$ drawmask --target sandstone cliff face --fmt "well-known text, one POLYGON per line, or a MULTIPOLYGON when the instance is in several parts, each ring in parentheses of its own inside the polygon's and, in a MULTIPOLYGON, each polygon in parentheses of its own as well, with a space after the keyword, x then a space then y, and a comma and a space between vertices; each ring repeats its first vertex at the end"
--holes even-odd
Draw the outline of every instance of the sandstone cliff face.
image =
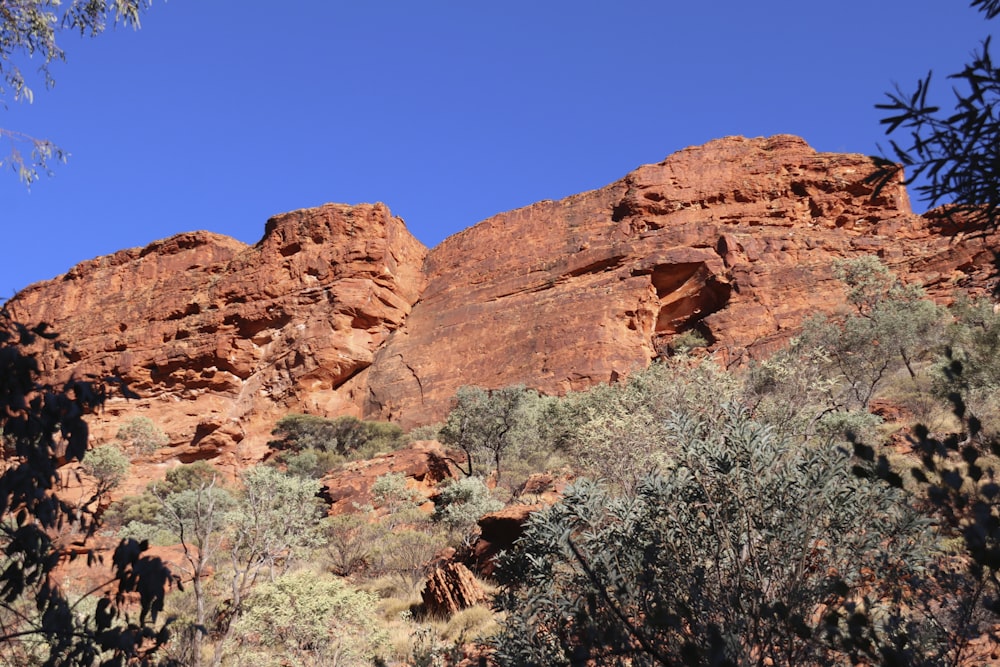
POLYGON ((834 259, 875 253, 902 275, 925 284, 940 297, 956 284, 983 284, 992 270, 989 238, 956 243, 933 228, 931 221, 912 214, 904 187, 898 183, 884 189, 875 200, 865 179, 875 168, 870 158, 860 155, 819 154, 797 137, 779 136, 766 139, 728 138, 678 152, 659 164, 643 166, 613 185, 556 202, 545 202, 493 217, 443 242, 429 254, 426 266, 427 286, 407 322, 378 353, 369 374, 368 415, 410 423, 441 418, 456 388, 468 383, 492 388, 521 382, 549 393, 580 389, 611 380, 651 363, 659 346, 677 332, 695 328, 729 359, 768 352, 785 340, 808 315, 843 301, 841 287, 830 276, 834 259))
POLYGON ((954 287, 984 288, 995 276, 990 248, 997 246, 995 234, 955 241, 940 221, 912 214, 903 185, 891 184, 874 199, 865 179, 875 168, 865 155, 818 154, 799 138, 780 136, 759 139, 727 138, 679 152, 659 164, 643 166, 606 188, 497 215, 444 241, 429 254, 382 205, 329 206, 281 215, 268 222, 264 238, 253 247, 200 231, 81 264, 61 278, 27 288, 7 305, 21 321, 49 321, 77 351, 69 365, 47 358, 50 372, 120 373, 144 399, 113 403, 96 434, 108 436, 126 416, 144 410, 172 435, 174 447, 163 458, 211 458, 237 466, 259 459, 274 419, 293 409, 332 416, 349 413, 411 425, 441 420, 456 389, 466 384, 494 387, 522 383, 550 393, 582 389, 647 365, 674 333, 697 329, 729 361, 767 353, 793 334, 804 317, 842 301, 841 287, 830 277, 833 259, 875 253, 906 279, 923 283, 936 298, 946 299, 954 287))
POLYGON ((128 250, 81 264, 62 277, 27 288, 7 304, 13 316, 24 321, 48 321, 75 350, 70 365, 54 355, 46 357, 47 370, 57 376, 71 372, 119 375, 144 399, 136 402, 113 401, 98 424, 96 436, 110 437, 127 415, 140 411, 148 412, 173 438, 171 456, 186 461, 226 454, 228 463, 239 465, 237 458, 260 459, 260 446, 275 418, 291 410, 334 413, 357 412, 353 386, 391 332, 402 324, 425 284, 421 268, 426 250, 382 204, 352 207, 332 205, 280 215, 268 221, 263 239, 251 248, 230 238, 202 232, 182 234, 141 249, 128 250), (242 452, 231 447, 254 434, 242 452))

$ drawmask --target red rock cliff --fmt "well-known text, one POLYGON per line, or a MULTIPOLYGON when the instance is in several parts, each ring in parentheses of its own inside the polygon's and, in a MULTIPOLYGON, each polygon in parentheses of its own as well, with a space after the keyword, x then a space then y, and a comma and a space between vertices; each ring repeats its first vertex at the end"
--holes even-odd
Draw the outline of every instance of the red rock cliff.
POLYGON ((642 166, 613 185, 556 202, 548 201, 496 216, 450 238, 429 253, 426 265, 427 286, 406 323, 377 354, 370 372, 367 414, 409 423, 441 418, 455 389, 464 384, 495 387, 524 382, 545 392, 561 392, 611 380, 650 363, 660 345, 676 332, 694 328, 730 357, 766 353, 793 333, 805 317, 843 301, 841 286, 831 278, 834 259, 875 253, 906 278, 920 282, 941 297, 953 286, 983 285, 992 272, 990 239, 977 238, 955 243, 929 220, 912 214, 903 185, 885 187, 876 199, 865 179, 876 167, 866 155, 818 154, 799 138, 785 135, 759 139, 727 138, 678 152, 659 164, 642 166))
POLYGON ((78 350, 72 364, 50 370, 119 373, 146 398, 130 404, 116 402, 104 420, 107 432, 134 410, 147 410, 172 434, 177 457, 211 457, 223 450, 234 464, 255 459, 275 418, 292 409, 330 415, 351 413, 414 424, 441 420, 456 389, 465 383, 491 387, 523 383, 551 393, 584 388, 646 366, 673 334, 695 328, 731 358, 767 352, 794 332, 804 317, 842 300, 841 287, 830 277, 833 259, 877 253, 895 270, 944 299, 954 287, 984 286, 994 275, 991 251, 997 239, 980 235, 957 243, 930 219, 912 214, 903 185, 889 185, 874 199, 865 178, 875 169, 871 159, 858 154, 819 154, 795 136, 754 139, 728 138, 682 151, 655 165, 645 165, 606 188, 497 215, 444 241, 429 254, 382 205, 328 206, 273 217, 261 242, 252 247, 210 233, 192 233, 82 264, 60 278, 28 288, 8 304, 14 316, 25 321, 47 320, 78 350))
POLYGON ((47 358, 48 371, 121 375, 144 399, 137 402, 112 401, 104 418, 107 438, 128 413, 148 410, 173 439, 173 455, 187 460, 214 457, 224 448, 229 455, 254 458, 274 419, 291 410, 333 413, 358 412, 355 385, 391 332, 400 326, 425 285, 421 268, 426 250, 382 204, 355 206, 331 205, 283 214, 268 221, 263 239, 251 248, 230 238, 204 232, 182 234, 141 249, 128 250, 83 263, 58 279, 30 286, 7 304, 15 319, 49 322, 76 351, 69 367, 54 355, 47 358), (255 435, 241 453, 231 448, 248 433, 255 435))

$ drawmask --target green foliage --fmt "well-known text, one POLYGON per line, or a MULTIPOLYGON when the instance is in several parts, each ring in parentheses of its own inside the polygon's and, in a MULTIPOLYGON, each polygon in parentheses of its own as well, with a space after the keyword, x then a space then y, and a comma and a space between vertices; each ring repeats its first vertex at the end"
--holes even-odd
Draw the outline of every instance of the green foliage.
MULTIPOLYGON (((394 424, 383 422, 362 421, 353 417, 340 417, 333 419, 311 415, 290 414, 279 419, 270 433, 278 438, 268 443, 272 448, 297 453, 315 451, 320 464, 331 460, 329 455, 338 455, 352 460, 370 458, 378 454, 403 447, 409 441, 403 430, 394 424)), ((296 461, 297 467, 303 468, 303 461, 296 461)))
MULTIPOLYGON (((50 69, 53 62, 65 59, 65 53, 57 40, 60 31, 67 30, 84 35, 94 36, 104 31, 108 25, 122 23, 138 28, 140 12, 149 6, 150 0, 72 0, 66 3, 55 0, 4 0, 0 9, 0 106, 4 106, 8 95, 16 101, 23 100, 32 101, 33 94, 17 61, 25 57, 30 58, 44 79, 44 85, 49 88, 55 83, 50 69)), ((30 185, 40 174, 49 172, 48 162, 54 157, 64 161, 65 153, 51 142, 33 138, 23 134, 0 128, 0 137, 10 142, 10 153, 0 164, 12 166, 23 182, 30 185), (19 145, 30 145, 31 155, 27 159, 19 149, 19 145)))
POLYGON ((682 354, 686 354, 695 349, 708 347, 708 341, 700 333, 695 330, 691 329, 678 334, 672 337, 668 344, 669 352, 673 355, 682 354))
POLYGON ((151 525, 155 524, 161 506, 159 500, 147 490, 141 494, 124 496, 119 500, 112 503, 105 512, 103 516, 105 526, 113 530, 135 522, 151 525))
POLYGON ((577 404, 573 413, 576 424, 569 426, 573 467, 593 477, 602 479, 621 489, 630 488, 650 471, 661 465, 670 454, 669 435, 665 428, 671 415, 677 410, 701 411, 708 419, 717 419, 722 405, 736 399, 739 387, 735 378, 722 370, 714 360, 676 357, 652 364, 649 368, 631 375, 626 382, 616 385, 602 385, 569 398, 577 404))
POLYGON ((939 560, 930 564, 930 587, 915 589, 909 604, 929 610, 934 622, 933 642, 921 641, 922 627, 906 627, 892 647, 878 646, 885 664, 956 665, 974 662, 981 657, 971 652, 970 637, 994 636, 997 619, 1000 615, 1000 465, 1000 440, 982 430, 980 421, 967 408, 960 394, 956 392, 950 396, 961 430, 942 436, 933 436, 925 426, 917 425, 911 437, 916 457, 903 462, 893 461, 869 447, 855 445, 855 454, 864 464, 858 470, 871 477, 878 477, 892 487, 917 487, 921 496, 933 509, 933 517, 949 537, 949 543, 962 545, 957 558, 939 560))
POLYGON ((206 461, 197 461, 195 462, 174 467, 167 472, 163 481, 154 483, 150 486, 155 490, 156 495, 163 497, 189 490, 197 490, 213 484, 217 477, 215 470, 206 461))
MULTIPOLYGON (((59 469, 64 462, 88 462, 88 429, 83 417, 104 404, 108 386, 72 380, 57 388, 38 381, 38 363, 28 347, 55 338, 44 326, 29 328, 11 320, 8 313, 0 311, 0 420, 5 448, 3 469, 0 473, 0 592, 0 648, 16 662, 32 660, 37 664, 90 666, 100 659, 108 666, 147 660, 169 638, 166 629, 154 627, 168 589, 175 580, 161 561, 144 554, 145 546, 133 541, 121 541, 112 556, 113 579, 107 584, 107 595, 88 613, 87 603, 77 604, 60 585, 54 571, 65 553, 55 536, 71 529, 88 538, 101 526, 91 510, 97 497, 73 504, 62 498, 65 480, 59 469), (138 614, 125 614, 125 600, 134 609, 138 601, 138 614)), ((65 352, 65 346, 54 341, 55 351, 65 352)))
POLYGON ((318 545, 317 525, 321 512, 320 502, 317 496, 320 486, 318 482, 284 474, 268 466, 255 466, 242 475, 243 488, 237 505, 225 515, 225 523, 230 542, 229 547, 233 562, 243 593, 255 582, 259 572, 266 569, 272 579, 308 554, 309 550, 318 545))
POLYGON ((839 381, 829 388, 828 401, 833 409, 867 409, 878 388, 892 371, 904 365, 912 377, 916 375, 912 362, 933 346, 937 332, 941 327, 943 312, 925 297, 919 286, 902 284, 879 259, 872 257, 863 257, 836 263, 833 274, 848 287, 847 300, 853 311, 832 316, 818 315, 805 321, 799 345, 824 359, 827 377, 834 377, 839 381))
POLYGON ((997 404, 996 396, 1000 386, 1000 316, 990 299, 958 299, 951 309, 955 321, 947 331, 945 356, 934 383, 934 393, 939 397, 946 398, 957 393, 974 413, 982 420, 986 429, 995 432, 1000 431, 1000 408, 997 404))
POLYGON ((340 667, 368 665, 383 651, 387 643, 387 636, 377 627, 377 597, 351 588, 340 579, 307 570, 283 575, 274 581, 260 584, 247 599, 243 616, 237 621, 232 648, 226 652, 240 660, 238 664, 269 665, 276 666, 294 664, 306 666, 333 665, 340 667))
POLYGON ((115 488, 125 479, 130 469, 130 464, 128 459, 116 445, 102 445, 91 450, 81 463, 81 469, 86 473, 96 479, 98 484, 98 493, 102 495, 115 488))
POLYGON ((661 465, 661 474, 645 477, 630 494, 615 495, 584 479, 566 491, 563 502, 533 515, 514 551, 501 558, 498 574, 504 587, 499 600, 509 617, 496 643, 500 664, 581 665, 588 660, 607 665, 734 664, 833 664, 846 649, 837 641, 851 635, 851 622, 862 609, 896 611, 893 596, 873 582, 919 581, 919 569, 933 554, 932 531, 906 505, 901 492, 853 475, 850 457, 833 447, 793 446, 731 405, 720 419, 706 419, 697 412, 676 412, 663 427, 673 455, 661 465))
POLYGON ((434 520, 444 525, 452 535, 457 536, 463 544, 472 544, 478 533, 478 521, 483 515, 502 509, 503 503, 496 499, 482 480, 477 477, 467 477, 447 482, 440 487, 435 503, 434 520))
POLYGON ((229 492, 212 484, 201 487, 173 492, 161 498, 161 511, 157 517, 157 525, 162 529, 170 532, 178 542, 189 541, 200 549, 207 551, 209 541, 216 543, 216 535, 223 525, 223 515, 234 505, 234 499, 229 492))
POLYGON ((372 484, 370 491, 377 507, 385 508, 391 513, 417 507, 418 503, 423 500, 423 496, 408 486, 406 476, 397 472, 390 472, 376 478, 372 484))
POLYGON ((169 438, 152 420, 144 416, 138 416, 131 419, 119 429, 115 438, 125 446, 129 447, 135 455, 149 455, 156 452, 160 448, 169 444, 169 438))
POLYGON ((489 461, 498 480, 501 476, 502 460, 533 442, 535 433, 533 427, 535 420, 530 410, 536 406, 539 398, 536 392, 519 386, 488 390, 477 387, 466 386, 459 389, 454 400, 454 405, 438 435, 442 443, 460 448, 466 456, 466 466, 463 472, 468 476, 474 475, 481 460, 489 461))

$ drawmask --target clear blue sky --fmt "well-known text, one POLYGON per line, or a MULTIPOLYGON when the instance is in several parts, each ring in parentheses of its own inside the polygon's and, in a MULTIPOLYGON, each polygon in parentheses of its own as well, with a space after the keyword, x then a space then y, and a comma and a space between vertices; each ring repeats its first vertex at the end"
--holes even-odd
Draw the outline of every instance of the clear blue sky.
POLYGON ((120 28, 93 40, 63 35, 68 62, 55 65, 56 88, 46 91, 37 84, 34 105, 12 103, 0 113, 0 126, 53 140, 71 153, 70 161, 26 191, 11 172, 0 174, 0 212, 5 252, 0 268, 0 299, 35 281, 56 277, 80 261, 185 231, 205 229, 255 243, 272 214, 329 202, 385 202, 427 246, 498 212, 599 187, 684 147, 728 135, 798 134, 819 150, 874 153, 883 135, 874 106, 895 81, 908 90, 932 67, 944 91, 944 75, 960 69, 970 52, 995 27, 961 0, 787 0, 688 2, 661 0, 509 0, 502 2, 415 0, 293 0, 283 3, 249 0, 155 0, 139 32, 120 28))

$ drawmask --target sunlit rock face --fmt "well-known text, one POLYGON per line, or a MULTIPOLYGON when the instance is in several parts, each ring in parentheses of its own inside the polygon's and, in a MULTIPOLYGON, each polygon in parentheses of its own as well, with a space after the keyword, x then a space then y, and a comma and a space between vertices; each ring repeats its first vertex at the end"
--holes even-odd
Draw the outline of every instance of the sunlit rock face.
POLYGON ((873 160, 860 154, 818 154, 799 138, 784 135, 768 138, 728 138, 680 151, 658 164, 643 166, 605 188, 497 215, 449 238, 429 253, 383 205, 328 205, 273 217, 254 247, 212 233, 193 232, 83 263, 59 278, 27 288, 7 304, 17 320, 49 322, 74 351, 67 359, 48 352, 43 361, 49 378, 88 373, 120 375, 143 398, 113 401, 94 424, 95 437, 107 439, 131 415, 147 414, 171 435, 172 446, 153 458, 151 466, 206 458, 233 472, 262 458, 273 421, 290 411, 390 419, 407 426, 442 420, 458 387, 523 384, 555 394, 614 380, 649 364, 676 333, 697 330, 726 363, 766 355, 793 335, 805 317, 843 301, 843 291, 830 272, 835 259, 875 253, 906 280, 922 283, 935 298, 946 301, 957 288, 985 291, 994 281, 993 235, 960 234, 939 219, 912 214, 904 188, 897 180, 873 196, 873 160))
POLYGON ((446 413, 449 399, 460 385, 500 386, 523 383, 549 393, 559 393, 613 380, 649 363, 674 334, 694 328, 728 361, 764 355, 784 343, 806 317, 844 300, 841 286, 832 278, 831 265, 835 259, 875 253, 906 279, 923 283, 935 297, 946 298, 954 287, 984 288, 994 273, 989 237, 955 241, 932 220, 912 214, 904 187, 897 181, 875 194, 866 179, 876 168, 871 158, 859 154, 819 154, 798 138, 784 135, 759 139, 728 138, 680 151, 658 164, 644 166, 605 188, 497 215, 450 238, 431 251, 426 262, 427 287, 405 323, 378 352, 369 373, 366 414, 408 423, 434 421, 446 413))
POLYGON ((382 204, 354 206, 330 205, 278 215, 267 222, 263 238, 254 247, 206 231, 182 234, 140 249, 127 250, 80 264, 64 276, 29 287, 7 304, 15 319, 48 322, 74 350, 68 360, 52 353, 44 357, 46 372, 55 377, 75 374, 118 375, 143 398, 136 401, 113 400, 97 421, 95 435, 107 438, 131 413, 145 413, 171 435, 170 457, 185 461, 220 458, 235 465, 259 458, 274 419, 290 411, 334 413, 359 412, 353 386, 390 334, 401 325, 423 288, 422 265, 426 250, 382 204))

